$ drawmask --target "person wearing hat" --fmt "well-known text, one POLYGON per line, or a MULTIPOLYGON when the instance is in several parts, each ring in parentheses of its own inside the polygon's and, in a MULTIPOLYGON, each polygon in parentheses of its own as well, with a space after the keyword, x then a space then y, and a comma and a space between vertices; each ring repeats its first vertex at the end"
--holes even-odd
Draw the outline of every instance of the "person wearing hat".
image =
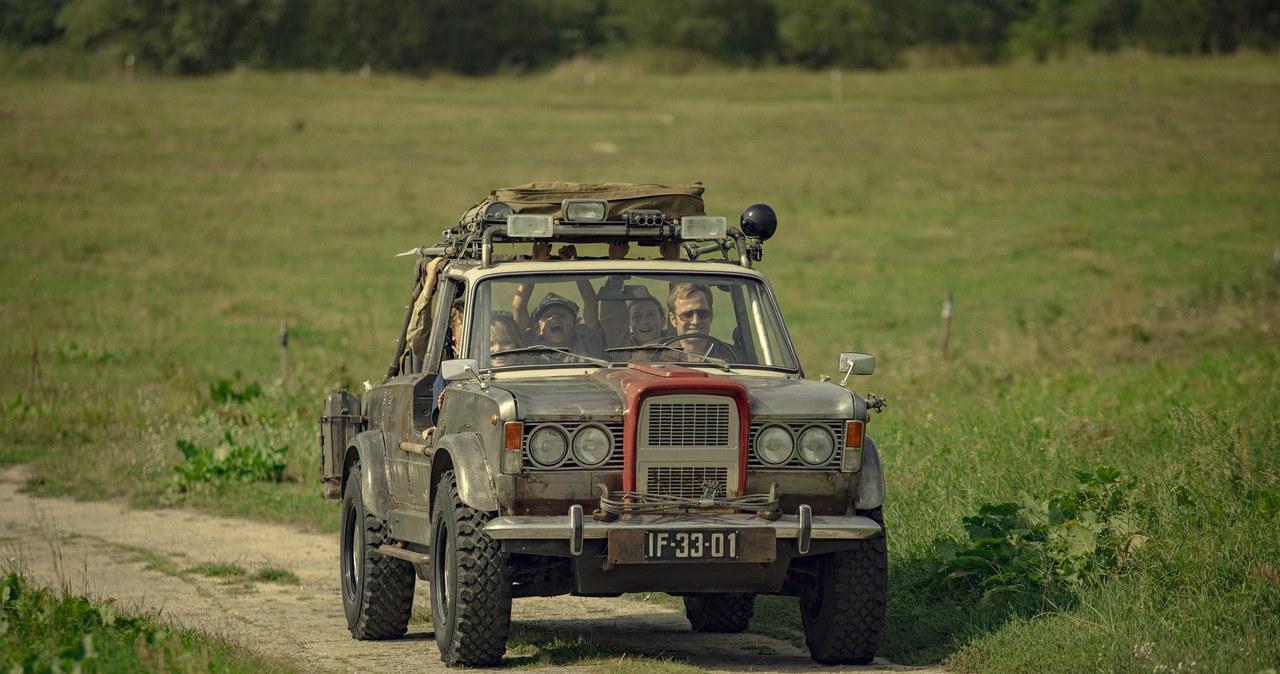
MULTIPOLYGON (((523 283, 519 285, 513 299, 513 315, 517 324, 525 331, 525 343, 531 345, 540 344, 560 348, 579 354, 599 358, 604 354, 604 331, 599 322, 596 294, 590 282, 584 279, 577 284, 584 303, 580 323, 578 318, 579 307, 576 303, 556 293, 549 293, 541 299, 531 316, 528 310, 529 300, 534 287, 534 283, 523 283)), ((532 260, 543 261, 550 259, 550 244, 540 242, 534 244, 532 260)), ((572 246, 563 246, 560 251, 560 259, 576 259, 576 249, 572 246)))

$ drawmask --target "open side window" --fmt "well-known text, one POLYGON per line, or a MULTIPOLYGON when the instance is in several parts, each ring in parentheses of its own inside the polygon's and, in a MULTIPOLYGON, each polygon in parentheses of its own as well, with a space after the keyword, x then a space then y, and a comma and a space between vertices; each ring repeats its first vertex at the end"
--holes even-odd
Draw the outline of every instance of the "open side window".
POLYGON ((441 362, 454 357, 454 344, 463 342, 462 322, 454 313, 454 308, 461 312, 464 307, 465 287, 461 280, 447 277, 441 279, 432 300, 431 326, 424 354, 414 372, 422 375, 414 387, 413 421, 416 428, 426 428, 434 425, 432 415, 440 386, 439 375, 441 362))

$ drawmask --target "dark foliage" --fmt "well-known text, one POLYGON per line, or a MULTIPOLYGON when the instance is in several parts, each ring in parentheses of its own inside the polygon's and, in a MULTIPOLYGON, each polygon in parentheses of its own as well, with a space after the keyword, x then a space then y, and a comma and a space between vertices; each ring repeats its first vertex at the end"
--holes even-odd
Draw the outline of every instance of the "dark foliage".
POLYGON ((731 65, 796 64, 808 67, 890 68, 900 64, 907 49, 919 47, 951 53, 957 60, 990 63, 1022 55, 1044 60, 1075 44, 1104 52, 1131 45, 1169 54, 1229 53, 1241 48, 1272 50, 1280 39, 1280 2, 1274 0, 655 0, 641 3, 618 0, 245 0, 200 4, 181 0, 0 0, 0 42, 21 48, 53 44, 88 49, 111 45, 135 56, 140 66, 172 74, 205 74, 245 65, 263 68, 357 69, 366 65, 377 70, 419 74, 446 71, 474 75, 542 68, 571 57, 619 49, 647 49, 689 53, 731 65))

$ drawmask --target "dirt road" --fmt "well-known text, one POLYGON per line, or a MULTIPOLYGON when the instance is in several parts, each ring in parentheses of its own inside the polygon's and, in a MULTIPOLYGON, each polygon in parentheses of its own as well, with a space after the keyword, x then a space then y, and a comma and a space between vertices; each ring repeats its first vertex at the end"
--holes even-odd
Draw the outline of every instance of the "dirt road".
MULTIPOLYGON (((412 623, 405 639, 381 642, 354 641, 347 631, 337 585, 337 535, 316 535, 285 526, 210 516, 186 510, 133 510, 120 503, 35 498, 17 493, 28 473, 20 466, 0 469, 0 554, 6 568, 17 568, 37 582, 101 599, 113 598, 124 608, 160 609, 162 618, 180 625, 218 633, 259 652, 298 663, 308 671, 412 673, 444 672, 430 627, 412 623), (296 584, 254 582, 207 575, 191 570, 198 565, 234 564, 247 569, 274 568, 290 570, 300 581, 296 584)), ((758 635, 700 635, 692 632, 683 614, 662 606, 623 599, 559 597, 518 599, 514 605, 514 621, 624 644, 630 653, 670 657, 716 672, 828 672, 902 670, 929 672, 879 662, 867 667, 832 668, 815 665, 801 647, 758 635)), ((568 674, 600 671, 605 667, 576 665, 534 669, 568 674)), ((424 612, 425 586, 420 584, 414 612, 424 612)))

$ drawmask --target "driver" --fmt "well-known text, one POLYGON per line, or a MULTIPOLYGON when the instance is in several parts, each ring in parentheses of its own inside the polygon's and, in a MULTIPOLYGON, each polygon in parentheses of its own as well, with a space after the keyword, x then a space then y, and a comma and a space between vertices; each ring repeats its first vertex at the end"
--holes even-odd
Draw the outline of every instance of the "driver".
MULTIPOLYGON (((704 284, 689 282, 681 282, 671 285, 667 303, 668 311, 667 320, 674 330, 674 336, 661 339, 658 343, 670 346, 684 352, 682 360, 714 358, 729 361, 740 360, 735 348, 710 334, 713 319, 712 296, 710 287, 704 284)), ((671 357, 672 352, 668 351, 658 357, 662 360, 676 360, 671 357)))
POLYGON ((683 282, 672 285, 667 299, 668 319, 676 335, 697 334, 708 334, 713 320, 712 299, 710 288, 702 283, 683 282))

